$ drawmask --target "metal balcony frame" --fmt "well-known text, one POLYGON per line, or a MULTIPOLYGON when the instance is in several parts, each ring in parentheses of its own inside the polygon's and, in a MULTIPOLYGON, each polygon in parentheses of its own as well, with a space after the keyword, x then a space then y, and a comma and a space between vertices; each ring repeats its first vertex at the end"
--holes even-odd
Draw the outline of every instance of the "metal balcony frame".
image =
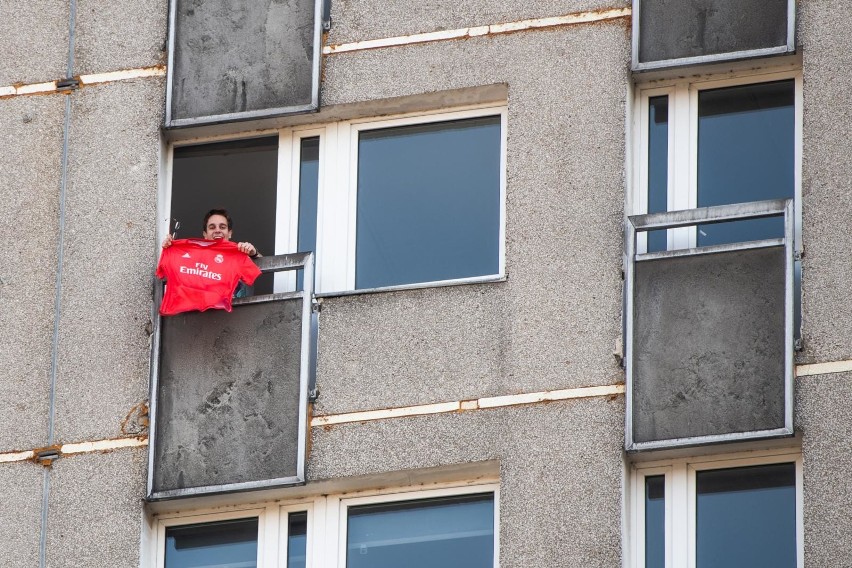
POLYGON ((797 0, 787 0, 787 35, 785 44, 772 47, 741 51, 686 57, 648 62, 644 63, 639 62, 640 12, 640 7, 642 0, 633 0, 632 11, 632 44, 631 69, 635 72, 640 72, 692 65, 707 64, 736 60, 795 53, 796 9, 797 0))
MULTIPOLYGON (((161 316, 157 313, 154 325, 150 366, 151 371, 149 401, 149 431, 148 454, 147 501, 154 501, 185 497, 304 484, 307 434, 307 408, 310 393, 315 390, 318 331, 318 313, 314 308, 315 298, 314 290, 315 280, 314 268, 315 260, 314 253, 308 252, 256 258, 255 262, 264 274, 292 270, 303 270, 303 290, 299 291, 252 296, 232 300, 236 310, 242 305, 270 302, 284 300, 302 299, 302 315, 300 371, 297 474, 290 477, 154 492, 153 488, 157 425, 157 411, 159 384, 159 367, 161 351, 161 316)), ((159 307, 162 300, 164 285, 158 280, 155 284, 155 308, 159 307)))
POLYGON ((761 438, 791 436, 794 432, 794 390, 793 377, 794 337, 793 310, 795 232, 794 206, 792 199, 780 199, 668 212, 628 216, 625 225, 625 258, 624 315, 626 386, 625 449, 631 452, 652 449, 662 449, 713 443, 742 441, 761 438), (748 432, 673 439, 649 442, 635 442, 633 436, 633 360, 635 263, 658 259, 709 254, 779 246, 783 244, 785 251, 785 423, 782 428, 748 432), (784 216, 784 237, 780 238, 641 254, 637 253, 637 234, 643 232, 731 221, 784 216))
POLYGON ((169 5, 168 52, 164 127, 168 129, 173 128, 195 126, 273 117, 291 114, 300 114, 314 112, 319 108, 320 69, 322 45, 321 39, 325 20, 325 0, 314 0, 314 25, 313 34, 314 46, 312 56, 311 83, 311 102, 307 104, 248 111, 240 111, 221 114, 187 118, 173 118, 172 113, 172 104, 174 81, 177 7, 178 0, 170 0, 169 5))

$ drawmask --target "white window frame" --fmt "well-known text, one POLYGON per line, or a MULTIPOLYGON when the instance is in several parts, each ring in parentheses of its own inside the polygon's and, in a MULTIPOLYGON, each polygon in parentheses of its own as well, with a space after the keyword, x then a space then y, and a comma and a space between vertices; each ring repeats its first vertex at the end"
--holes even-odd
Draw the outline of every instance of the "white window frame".
MULTIPOLYGON (((794 163, 795 243, 796 251, 801 252, 801 187, 803 124, 803 83, 801 70, 769 71, 757 73, 744 73, 662 80, 636 85, 634 102, 634 146, 637 150, 633 168, 634 190, 628 197, 628 210, 635 214, 643 214, 648 212, 649 99, 658 96, 669 95, 667 205, 669 211, 697 208, 698 94, 704 90, 794 79, 794 163)), ((696 245, 697 226, 667 230, 667 246, 668 250, 690 248, 696 245)), ((647 252, 647 233, 637 235, 637 253, 647 252)))
POLYGON ((166 528, 224 521, 258 518, 258 568, 287 568, 288 514, 296 512, 307 512, 306 568, 346 568, 346 532, 349 507, 367 504, 391 504, 396 502, 491 493, 494 499, 494 568, 499 568, 499 483, 472 482, 434 484, 421 488, 395 488, 318 496, 285 502, 279 501, 237 506, 224 506, 187 512, 179 512, 159 515, 155 520, 148 550, 152 563, 151 568, 165 568, 166 528))
MULTIPOLYGON (((165 237, 169 229, 174 148, 185 145, 236 140, 278 134, 279 140, 275 240, 275 254, 291 253, 297 250, 299 189, 300 143, 303 138, 320 136, 320 167, 319 171, 316 267, 315 291, 319 294, 333 295, 440 286, 500 280, 505 278, 506 176, 507 136, 507 105, 494 103, 447 110, 414 113, 380 118, 367 118, 252 132, 243 136, 215 136, 191 139, 169 144, 165 153, 166 166, 163 173, 167 178, 160 192, 159 242, 165 237), (355 289, 357 202, 358 135, 362 132, 375 129, 418 125, 483 117, 500 116, 500 147, 498 273, 458 279, 424 282, 370 289, 355 289)), ((289 272, 275 275, 275 292, 295 290, 295 274, 289 272)))
POLYGON ((696 568, 696 472, 750 466, 795 463, 796 487, 796 542, 797 568, 804 568, 802 457, 799 450, 783 449, 722 455, 675 459, 633 464, 631 469, 630 490, 631 513, 628 522, 630 533, 629 568, 645 568, 645 478, 660 475, 665 475, 665 568, 685 567, 696 568))

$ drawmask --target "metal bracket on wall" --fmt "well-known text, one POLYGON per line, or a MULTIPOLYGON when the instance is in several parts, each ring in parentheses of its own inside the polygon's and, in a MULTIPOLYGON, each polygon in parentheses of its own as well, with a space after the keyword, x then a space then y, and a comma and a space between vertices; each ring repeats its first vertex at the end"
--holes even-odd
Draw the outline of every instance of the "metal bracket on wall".
POLYGON ((46 467, 51 467, 53 462, 61 457, 60 451, 56 449, 46 449, 36 453, 36 460, 42 465, 46 467))
POLYGON ((75 78, 67 78, 56 81, 56 89, 59 91, 68 90, 66 91, 74 90, 78 89, 80 85, 79 79, 75 78))
POLYGON ((323 31, 329 31, 331 27, 332 23, 331 16, 331 4, 332 0, 323 0, 322 19, 322 27, 323 31))

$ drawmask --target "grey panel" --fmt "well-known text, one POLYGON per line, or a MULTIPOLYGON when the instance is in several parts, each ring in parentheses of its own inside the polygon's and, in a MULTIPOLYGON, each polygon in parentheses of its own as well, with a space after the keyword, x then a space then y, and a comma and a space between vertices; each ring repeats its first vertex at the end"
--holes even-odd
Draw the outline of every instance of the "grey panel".
POLYGON ((783 428, 785 423, 785 250, 782 246, 766 248, 638 262, 635 269, 633 378, 633 425, 635 442, 643 442, 783 428))
POLYGON ((643 63, 772 48, 788 45, 788 0, 635 0, 639 5, 639 37, 638 62, 643 63))
POLYGON ((159 383, 153 488, 155 492, 293 477, 297 475, 302 321, 302 299, 296 299, 237 306, 232 313, 221 311, 193 312, 162 318, 161 361, 159 383))
POLYGON ((314 85, 315 17, 316 0, 264 0, 249 3, 239 0, 173 0, 174 19, 173 66, 171 102, 171 121, 176 120, 279 109, 312 105, 318 85, 314 85))

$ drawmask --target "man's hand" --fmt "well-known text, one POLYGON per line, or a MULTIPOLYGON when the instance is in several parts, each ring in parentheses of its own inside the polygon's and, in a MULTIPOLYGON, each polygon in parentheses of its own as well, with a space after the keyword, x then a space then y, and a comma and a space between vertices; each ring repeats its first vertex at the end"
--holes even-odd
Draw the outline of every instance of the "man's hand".
POLYGON ((163 242, 162 243, 162 248, 165 249, 171 246, 173 241, 173 237, 171 234, 167 234, 167 235, 163 242))
POLYGON ((252 257, 260 255, 254 245, 248 242, 238 242, 238 250, 252 257))

